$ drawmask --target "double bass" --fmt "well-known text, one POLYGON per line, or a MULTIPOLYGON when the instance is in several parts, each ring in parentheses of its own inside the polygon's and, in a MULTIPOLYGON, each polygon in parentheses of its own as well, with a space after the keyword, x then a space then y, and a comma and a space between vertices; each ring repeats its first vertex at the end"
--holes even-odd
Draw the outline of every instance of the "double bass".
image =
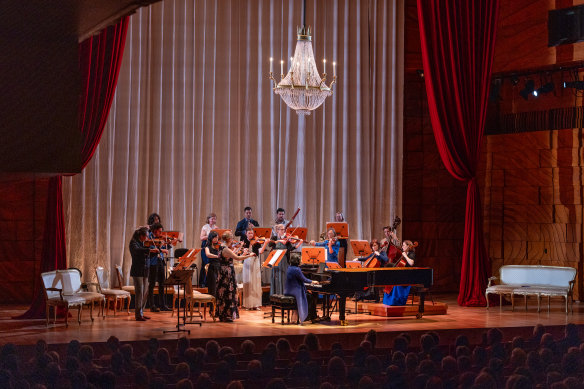
MULTIPOLYGON (((400 248, 401 244, 398 239, 397 242, 391 242, 388 240, 386 240, 380 249, 387 252, 388 260, 388 264, 395 263, 401 256, 402 252, 400 248)), ((396 217, 393 222, 391 230, 395 232, 397 228, 401 223, 401 219, 398 217, 396 217)))

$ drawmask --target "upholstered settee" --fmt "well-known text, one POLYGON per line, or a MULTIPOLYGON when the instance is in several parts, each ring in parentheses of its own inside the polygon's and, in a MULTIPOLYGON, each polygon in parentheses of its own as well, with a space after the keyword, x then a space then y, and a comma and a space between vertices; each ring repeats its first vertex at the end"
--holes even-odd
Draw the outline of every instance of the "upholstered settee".
POLYGON ((524 296, 525 305, 527 310, 527 296, 533 296, 537 297, 538 307, 540 313, 541 297, 548 297, 548 313, 550 309, 550 301, 551 297, 563 297, 565 300, 565 309, 568 314, 568 299, 570 299, 573 307, 573 290, 576 274, 576 269, 571 267, 548 266, 534 265, 504 265, 499 270, 499 277, 490 277, 485 293, 487 301, 487 310, 489 307, 489 294, 499 294, 501 307, 503 294, 511 296, 512 308, 514 310, 514 300, 515 296, 524 296), (498 280, 497 285, 492 282, 498 280))

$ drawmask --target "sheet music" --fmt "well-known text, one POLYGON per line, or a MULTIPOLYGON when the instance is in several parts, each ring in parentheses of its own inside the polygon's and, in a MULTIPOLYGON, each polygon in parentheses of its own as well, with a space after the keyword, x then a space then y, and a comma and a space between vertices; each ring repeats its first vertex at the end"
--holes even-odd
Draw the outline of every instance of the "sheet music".
POLYGON ((268 264, 268 266, 273 267, 276 262, 286 253, 286 250, 282 249, 278 249, 280 250, 276 250, 276 251, 268 264))

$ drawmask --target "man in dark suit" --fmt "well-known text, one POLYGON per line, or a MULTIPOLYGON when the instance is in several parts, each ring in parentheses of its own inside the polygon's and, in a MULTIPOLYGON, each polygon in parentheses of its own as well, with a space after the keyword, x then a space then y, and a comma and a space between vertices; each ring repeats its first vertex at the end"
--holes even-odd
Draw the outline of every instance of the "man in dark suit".
POLYGON ((252 208, 247 205, 244 209, 244 218, 237 224, 235 232, 235 236, 239 236, 241 240, 245 237, 246 231, 250 223, 255 227, 259 227, 259 223, 256 220, 252 219, 252 208))

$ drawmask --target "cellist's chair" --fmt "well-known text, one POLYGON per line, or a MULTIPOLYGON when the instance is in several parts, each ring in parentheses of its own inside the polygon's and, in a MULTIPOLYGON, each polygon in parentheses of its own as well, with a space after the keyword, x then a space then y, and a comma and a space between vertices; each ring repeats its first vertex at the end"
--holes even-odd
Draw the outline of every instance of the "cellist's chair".
POLYGON ((123 307, 123 303, 126 302, 126 309, 128 314, 130 313, 129 310, 131 296, 130 292, 120 289, 113 289, 109 287, 109 281, 108 272, 103 267, 99 266, 95 269, 100 293, 105 294, 106 304, 106 316, 109 312, 109 301, 113 302, 114 317, 116 315, 118 302, 120 302, 120 309, 124 308, 123 307))

